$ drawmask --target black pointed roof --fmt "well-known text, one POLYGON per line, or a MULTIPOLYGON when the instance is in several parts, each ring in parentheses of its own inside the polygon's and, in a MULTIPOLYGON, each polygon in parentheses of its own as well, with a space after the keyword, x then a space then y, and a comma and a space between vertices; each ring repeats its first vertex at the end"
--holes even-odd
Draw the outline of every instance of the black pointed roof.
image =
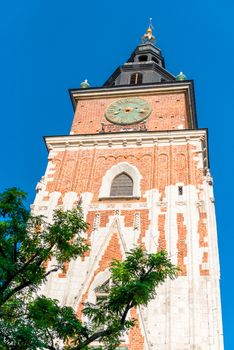
POLYGON ((175 81, 175 77, 171 74, 165 69, 165 62, 160 49, 155 46, 151 42, 147 41, 145 43, 138 45, 129 58, 125 64, 117 68, 104 84, 105 87, 111 86, 126 85, 132 85, 159 82, 170 82, 175 81))

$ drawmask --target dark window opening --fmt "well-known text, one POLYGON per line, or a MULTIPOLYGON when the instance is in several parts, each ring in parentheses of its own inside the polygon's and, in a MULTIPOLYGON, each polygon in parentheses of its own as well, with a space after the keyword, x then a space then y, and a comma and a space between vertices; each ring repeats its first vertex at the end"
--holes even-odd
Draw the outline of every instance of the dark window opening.
POLYGON ((133 75, 132 73, 130 80, 130 84, 133 85, 141 84, 143 79, 143 75, 140 73, 134 73, 133 75))
POLYGON ((114 178, 112 182, 110 194, 111 197, 132 196, 133 194, 133 181, 131 177, 125 173, 121 173, 114 178))
POLYGON ((183 188, 184 187, 180 186, 178 188, 178 193, 179 195, 183 195, 183 188))
POLYGON ((159 60, 156 58, 152 56, 151 60, 152 58, 152 62, 153 61, 158 64, 159 64, 159 60))
POLYGON ((148 60, 148 56, 146 55, 141 55, 140 57, 139 55, 138 61, 140 62, 144 62, 148 60))
POLYGON ((166 82, 166 79, 162 78, 161 77, 161 82, 166 82))

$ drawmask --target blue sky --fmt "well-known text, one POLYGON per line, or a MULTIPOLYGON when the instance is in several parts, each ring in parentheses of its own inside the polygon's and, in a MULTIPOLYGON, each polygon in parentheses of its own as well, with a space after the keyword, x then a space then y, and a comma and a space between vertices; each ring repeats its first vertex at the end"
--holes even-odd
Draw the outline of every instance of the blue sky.
POLYGON ((233 323, 234 308, 232 266, 234 253, 233 210, 234 187, 233 179, 234 75, 233 65, 234 47, 234 32, 233 19, 234 5, 233 1, 201 0, 192 1, 176 0, 143 2, 138 0, 101 1, 55 0, 8 0, 0 3, 0 87, 1 134, 0 141, 1 157, 0 190, 17 185, 29 193, 29 202, 33 202, 35 185, 44 172, 47 161, 47 153, 42 139, 43 135, 65 134, 69 132, 74 112, 66 89, 78 87, 81 81, 87 78, 93 87, 102 85, 112 72, 127 59, 147 27, 149 17, 153 18, 158 45, 162 50, 165 57, 167 69, 173 74, 183 71, 189 79, 194 79, 199 127, 209 127, 209 144, 211 171, 214 177, 220 253, 223 319, 226 350, 233 350, 233 323))

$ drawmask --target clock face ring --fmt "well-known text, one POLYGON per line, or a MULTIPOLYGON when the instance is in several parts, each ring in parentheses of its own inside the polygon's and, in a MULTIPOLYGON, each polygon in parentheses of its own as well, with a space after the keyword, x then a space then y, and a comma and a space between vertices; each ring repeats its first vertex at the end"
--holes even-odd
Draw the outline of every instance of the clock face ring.
POLYGON ((152 110, 150 104, 146 101, 140 98, 123 98, 116 101, 111 104, 108 108, 105 114, 105 117, 109 122, 122 125, 126 125, 138 123, 148 118, 152 110))

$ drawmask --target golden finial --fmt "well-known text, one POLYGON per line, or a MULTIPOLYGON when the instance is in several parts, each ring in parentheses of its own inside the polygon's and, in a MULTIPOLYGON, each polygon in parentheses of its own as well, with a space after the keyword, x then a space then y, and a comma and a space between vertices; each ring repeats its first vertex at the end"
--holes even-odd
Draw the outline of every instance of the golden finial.
POLYGON ((155 36, 152 35, 152 31, 154 28, 152 24, 152 18, 150 18, 150 21, 149 26, 146 32, 142 38, 142 43, 149 42, 147 41, 152 42, 155 44, 156 43, 156 39, 155 36))

